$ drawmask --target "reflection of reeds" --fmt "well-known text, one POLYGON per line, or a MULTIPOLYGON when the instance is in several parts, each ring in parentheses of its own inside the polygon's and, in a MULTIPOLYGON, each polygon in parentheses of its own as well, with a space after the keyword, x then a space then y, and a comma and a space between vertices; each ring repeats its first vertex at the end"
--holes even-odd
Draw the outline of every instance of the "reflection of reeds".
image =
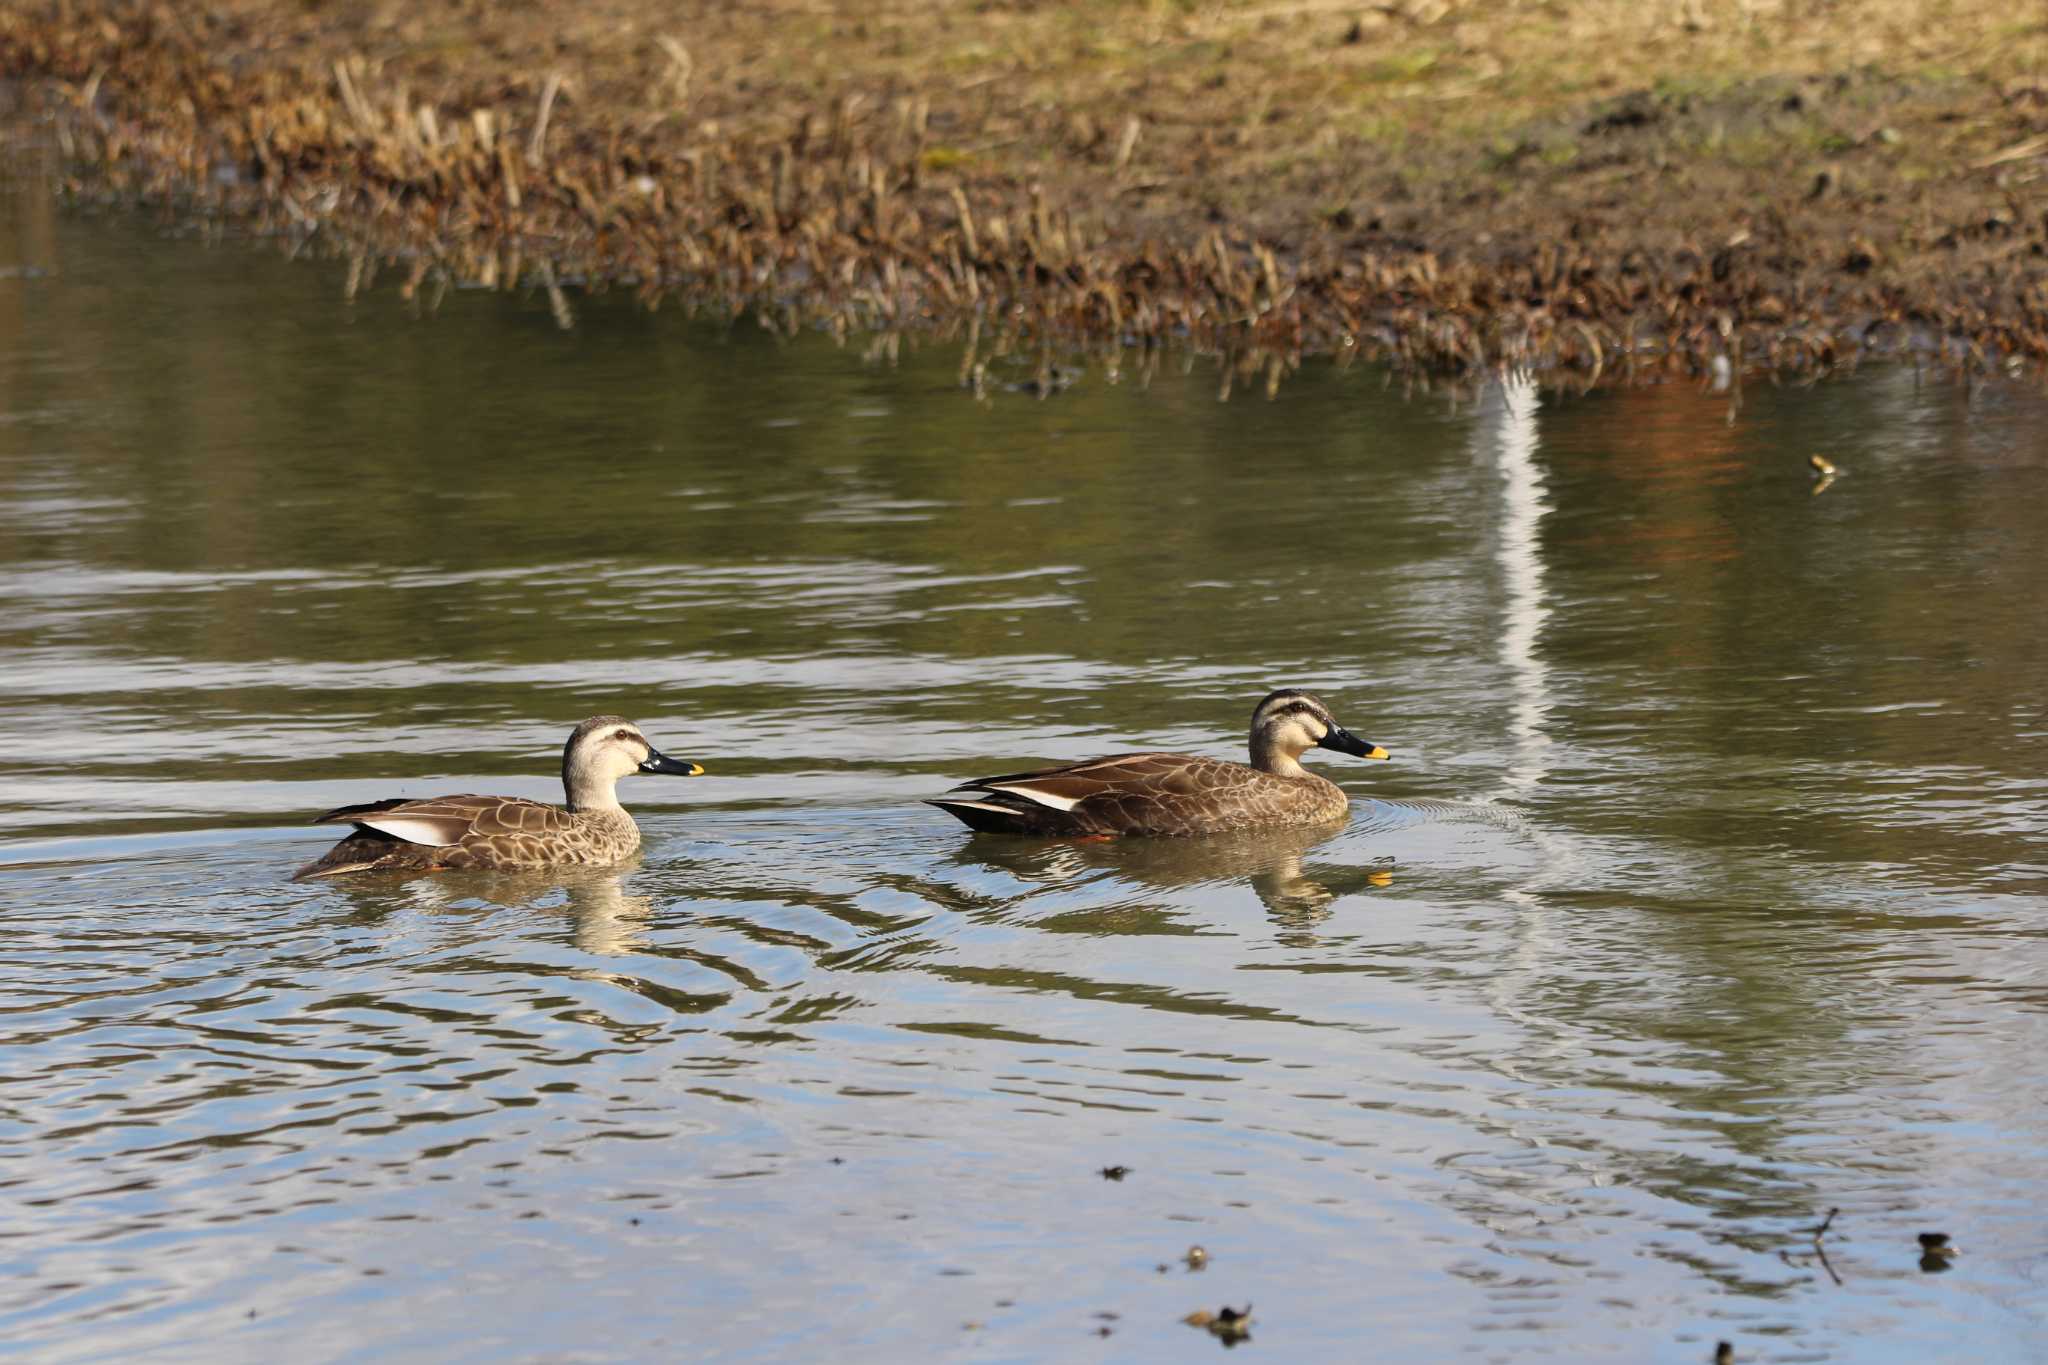
MULTIPOLYGON (((1174 339, 1231 357, 1218 388, 1226 398, 1239 378, 1271 395, 1308 350, 1380 357, 1416 373, 1467 372, 1503 365, 1632 379, 1727 366, 1814 373, 1939 337, 1952 367, 1989 369, 2016 357, 2048 361, 2048 328, 2020 295, 1907 303, 1874 282, 1826 296, 1774 271, 1746 230, 1720 249, 1680 247, 1655 256, 1556 239, 1493 259, 1443 257, 1421 244, 1363 234, 1275 242, 1220 224, 1177 241, 1127 240, 1081 203, 1062 202, 1040 184, 971 179, 974 145, 950 146, 927 98, 836 99, 825 110, 790 109, 780 132, 683 123, 697 67, 680 39, 658 35, 656 111, 616 109, 555 70, 440 99, 420 99, 361 53, 328 60, 309 81, 286 66, 226 66, 184 24, 140 15, 123 27, 63 11, 0 22, 0 68, 49 78, 73 92, 52 106, 67 160, 92 172, 72 187, 250 219, 260 228, 323 245, 349 260, 348 294, 368 289, 380 264, 396 266, 407 299, 454 284, 543 288, 558 323, 573 323, 563 281, 630 282, 648 304, 675 292, 792 326, 821 320, 834 331, 951 328, 971 318, 1051 344, 1087 348, 1174 339)), ((1145 123, 1129 114, 1118 129, 1076 124, 1077 145, 1101 169, 1105 192, 1128 188, 1145 123)))

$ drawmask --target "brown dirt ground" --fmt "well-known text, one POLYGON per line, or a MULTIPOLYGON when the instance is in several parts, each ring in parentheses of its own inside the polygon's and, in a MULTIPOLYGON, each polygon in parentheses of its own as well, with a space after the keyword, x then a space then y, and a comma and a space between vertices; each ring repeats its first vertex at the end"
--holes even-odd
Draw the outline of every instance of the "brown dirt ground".
POLYGON ((1091 345, 1185 337, 1206 348, 1283 357, 1354 346, 1421 368, 1523 363, 1615 376, 1735 364, 1810 371, 1900 350, 1964 369, 2048 365, 2048 10, 1990 0, 1420 0, 1274 3, 780 0, 739 6, 695 0, 180 0, 27 0, 0 11, 0 76, 63 146, 75 193, 127 195, 236 216, 352 255, 358 277, 396 268, 408 292, 456 283, 624 285, 754 310, 777 325, 992 327, 1006 336, 1091 345))

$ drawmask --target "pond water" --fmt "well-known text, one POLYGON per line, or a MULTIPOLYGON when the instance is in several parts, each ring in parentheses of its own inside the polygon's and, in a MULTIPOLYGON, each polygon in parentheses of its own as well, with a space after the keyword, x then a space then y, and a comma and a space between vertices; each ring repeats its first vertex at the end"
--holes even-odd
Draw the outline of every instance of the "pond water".
POLYGON ((958 342, 844 347, 582 297, 565 332, 543 297, 453 292, 429 312, 385 284, 348 302, 342 266, 70 210, 17 183, 0 204, 0 1351, 42 1359, 1178 1358, 1224 1348, 1183 1316, 1252 1304, 1249 1350, 1300 1359, 1705 1361, 1725 1338, 1741 1360, 2025 1359, 2048 1334, 2048 635, 2048 404, 2021 387, 1960 388, 1892 369, 1811 388, 1411 394, 1373 368, 1311 361, 1270 403, 1253 383, 1221 403, 1211 362, 1128 363, 1045 401, 1007 387, 1035 367, 997 360, 982 399, 960 388, 958 342), (1084 845, 973 836, 916 799, 978 774, 1144 746, 1238 756, 1251 703, 1277 684, 1313 687, 1392 763, 1317 757, 1355 802, 1335 837, 1084 845), (628 782, 645 848, 619 871, 288 883, 332 837, 303 821, 346 801, 480 789, 555 800, 561 739, 594 711, 623 711, 706 777, 628 782), (1962 1254, 1923 1270, 1917 1232, 1949 1232, 1962 1254), (1805 460, 1820 451, 1845 471, 1818 494, 1805 460))

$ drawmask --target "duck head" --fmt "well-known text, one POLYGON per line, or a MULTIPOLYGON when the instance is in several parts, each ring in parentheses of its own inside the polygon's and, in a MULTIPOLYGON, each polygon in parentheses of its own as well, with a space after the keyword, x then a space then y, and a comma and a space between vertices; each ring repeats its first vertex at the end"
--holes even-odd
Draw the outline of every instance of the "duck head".
POLYGON ((1288 775, 1301 771, 1298 760, 1309 747, 1319 747, 1360 757, 1385 760, 1391 757, 1386 750, 1356 736, 1338 724, 1327 706, 1310 692, 1290 688, 1273 691, 1259 702, 1252 715, 1250 747, 1253 767, 1288 775))
POLYGON ((638 773, 686 776, 700 775, 704 771, 699 764, 669 757, 654 747, 634 722, 616 715, 598 715, 583 721, 568 739, 563 752, 563 781, 571 809, 616 805, 615 786, 618 779, 638 773))

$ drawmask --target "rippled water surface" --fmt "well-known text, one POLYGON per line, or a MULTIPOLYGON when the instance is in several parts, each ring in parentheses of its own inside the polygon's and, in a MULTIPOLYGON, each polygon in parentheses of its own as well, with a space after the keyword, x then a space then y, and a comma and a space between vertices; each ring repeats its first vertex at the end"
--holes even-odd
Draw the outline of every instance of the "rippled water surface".
POLYGON ((82 1359, 1161 1358, 1223 1349, 1182 1316, 1252 1303, 1251 1351, 1286 1359, 1703 1361, 1723 1338, 1746 1360, 2030 1359, 2048 1338, 2048 943, 2048 405, 2024 390, 1923 385, 1901 370, 1805 389, 1405 395, 1374 370, 1312 362, 1268 403, 1253 382, 1220 404, 1215 366, 1128 362, 1045 402, 1006 387, 1034 364, 997 358, 984 401, 959 388, 957 343, 875 354, 587 298, 564 333, 543 298, 453 293, 431 313, 384 285, 348 304, 338 267, 68 211, 18 185, 0 205, 0 1353, 82 1359), (1313 687, 1394 762, 1319 758, 1355 801, 1338 835, 1119 846, 975 838, 917 800, 964 776, 1139 746, 1238 754, 1252 701, 1283 682, 1313 687), (624 711, 709 776, 628 783, 646 846, 619 871, 287 883, 330 838, 302 822, 341 802, 476 789, 552 799, 562 737, 594 710, 624 711), (1949 1231, 1962 1255, 1923 1270, 1916 1233, 1949 1231), (1817 495, 1804 460, 1820 450, 1846 471, 1817 495))

